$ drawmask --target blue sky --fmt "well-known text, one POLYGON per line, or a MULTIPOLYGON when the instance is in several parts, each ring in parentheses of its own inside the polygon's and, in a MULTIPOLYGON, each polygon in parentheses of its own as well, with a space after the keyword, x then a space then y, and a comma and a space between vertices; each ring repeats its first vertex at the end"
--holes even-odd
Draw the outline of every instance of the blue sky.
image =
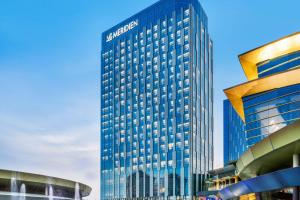
MULTIPOLYGON (((113 0, 107 1, 93 0, 0 0, 0 141, 0 168, 34 172, 68 178, 92 185, 94 190, 91 199, 98 198, 99 146, 99 83, 101 38, 101 33, 112 26, 157 1, 155 0, 113 0)), ((274 0, 263 1, 259 0, 244 1, 240 0, 202 0, 201 2, 209 18, 209 32, 214 41, 215 101, 215 148, 216 152, 215 161, 215 167, 220 167, 222 163, 222 101, 225 97, 222 90, 246 80, 238 61, 237 55, 263 44, 300 30, 300 0, 288 0, 284 1, 274 0)))

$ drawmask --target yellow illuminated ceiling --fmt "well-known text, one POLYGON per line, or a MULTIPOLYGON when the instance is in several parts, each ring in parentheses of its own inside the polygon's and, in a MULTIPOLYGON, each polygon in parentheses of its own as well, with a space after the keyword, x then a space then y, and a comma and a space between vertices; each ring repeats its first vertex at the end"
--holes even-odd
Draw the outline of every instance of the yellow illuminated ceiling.
POLYGON ((242 119, 245 121, 243 102, 242 99, 243 97, 251 95, 270 90, 300 83, 300 69, 298 68, 299 69, 290 70, 283 73, 280 73, 262 78, 253 80, 233 87, 224 90, 224 91, 234 108, 242 119))
POLYGON ((239 59, 245 74, 248 80, 253 80, 258 78, 258 74, 257 65, 258 64, 264 61, 291 53, 300 50, 300 32, 298 32, 280 39, 262 46, 255 49, 247 52, 243 54, 239 55, 239 59))

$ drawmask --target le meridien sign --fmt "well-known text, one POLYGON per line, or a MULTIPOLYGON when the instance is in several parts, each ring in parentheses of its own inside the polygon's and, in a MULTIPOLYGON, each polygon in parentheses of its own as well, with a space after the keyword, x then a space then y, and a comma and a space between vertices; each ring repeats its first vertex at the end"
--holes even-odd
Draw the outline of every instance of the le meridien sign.
POLYGON ((139 20, 134 20, 136 21, 132 21, 124 26, 118 29, 114 32, 112 32, 106 36, 106 42, 109 42, 118 37, 124 33, 125 33, 129 31, 135 27, 139 25, 139 20))
POLYGON ((111 32, 111 33, 107 35, 106 40, 106 42, 109 42, 123 34, 129 31, 135 27, 138 26, 139 22, 138 20, 134 20, 136 21, 131 21, 131 22, 118 29, 114 32, 111 32))

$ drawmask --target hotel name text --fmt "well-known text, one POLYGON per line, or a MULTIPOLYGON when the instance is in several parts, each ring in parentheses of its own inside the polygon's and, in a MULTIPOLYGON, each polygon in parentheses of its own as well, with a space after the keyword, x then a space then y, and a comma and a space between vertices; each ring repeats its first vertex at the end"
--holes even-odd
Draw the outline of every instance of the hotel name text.
POLYGON ((106 42, 109 42, 123 34, 131 30, 137 26, 138 26, 139 22, 138 20, 134 20, 136 21, 131 21, 131 22, 127 24, 113 32, 112 32, 106 36, 106 42))

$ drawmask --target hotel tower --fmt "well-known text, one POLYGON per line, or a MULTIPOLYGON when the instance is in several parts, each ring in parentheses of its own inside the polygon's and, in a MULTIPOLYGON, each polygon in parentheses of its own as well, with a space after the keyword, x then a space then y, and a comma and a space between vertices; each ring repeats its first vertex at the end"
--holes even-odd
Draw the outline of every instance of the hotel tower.
POLYGON ((204 188, 203 181, 207 176, 207 172, 213 168, 213 45, 208 33, 207 17, 198 0, 161 0, 156 3, 102 33, 101 67, 101 199, 130 199, 139 198, 168 199, 183 198, 190 199, 204 188))

